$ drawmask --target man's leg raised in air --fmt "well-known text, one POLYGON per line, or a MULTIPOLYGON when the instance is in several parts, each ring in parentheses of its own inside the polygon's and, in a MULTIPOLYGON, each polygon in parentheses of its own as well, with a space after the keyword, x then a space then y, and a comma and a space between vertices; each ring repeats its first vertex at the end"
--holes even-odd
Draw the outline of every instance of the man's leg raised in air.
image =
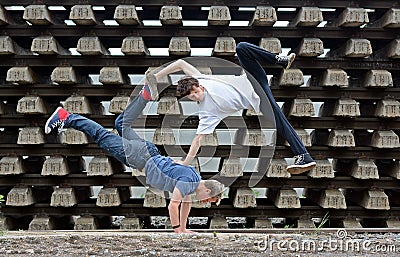
POLYGON ((115 121, 115 127, 121 137, 130 141, 134 140, 146 142, 145 143, 147 147, 147 151, 151 156, 155 156, 160 154, 158 149, 152 142, 146 141, 139 137, 131 126, 134 121, 135 121, 145 108, 147 103, 152 99, 148 92, 148 88, 149 87, 145 86, 136 97, 132 96, 126 109, 119 115, 115 121))
POLYGON ((283 56, 278 56, 250 43, 241 42, 237 45, 236 50, 239 61, 242 67, 254 77, 260 84, 267 96, 274 112, 277 129, 288 142, 295 156, 295 164, 288 166, 288 171, 293 174, 300 174, 313 168, 316 164, 309 154, 303 143, 281 110, 275 99, 269 86, 268 79, 266 74, 260 62, 275 63, 281 65, 285 68, 289 68, 295 57, 295 55, 283 56))
POLYGON ((124 111, 116 118, 115 123, 115 127, 121 137, 122 136, 128 140, 132 139, 136 139, 138 136, 135 131, 131 128, 131 124, 135 121, 142 112, 151 98, 146 90, 146 85, 140 92, 137 96, 133 97, 128 101, 128 105, 124 111), (124 133, 122 132, 125 128, 124 133))

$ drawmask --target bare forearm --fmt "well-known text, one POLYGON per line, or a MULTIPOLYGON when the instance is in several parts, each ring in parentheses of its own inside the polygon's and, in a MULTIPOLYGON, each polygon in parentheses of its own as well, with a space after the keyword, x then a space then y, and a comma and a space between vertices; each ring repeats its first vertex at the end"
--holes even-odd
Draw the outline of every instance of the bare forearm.
MULTIPOLYGON (((169 215, 172 227, 173 226, 175 226, 180 225, 179 212, 179 203, 173 202, 172 199, 168 207, 169 215)), ((174 230, 180 230, 180 227, 174 230)))
POLYGON ((163 77, 167 75, 178 71, 182 71, 187 75, 192 76, 197 75, 201 75, 201 73, 193 66, 186 62, 182 60, 177 60, 164 68, 155 74, 156 78, 158 79, 163 77))
POLYGON ((191 208, 191 203, 189 202, 182 202, 180 210, 180 222, 182 229, 186 229, 186 226, 188 218, 191 208))
POLYGON ((198 134, 198 136, 197 134, 193 140, 188 153, 184 161, 184 162, 186 165, 190 165, 193 160, 197 154, 198 151, 201 146, 201 142, 203 139, 204 135, 198 134))

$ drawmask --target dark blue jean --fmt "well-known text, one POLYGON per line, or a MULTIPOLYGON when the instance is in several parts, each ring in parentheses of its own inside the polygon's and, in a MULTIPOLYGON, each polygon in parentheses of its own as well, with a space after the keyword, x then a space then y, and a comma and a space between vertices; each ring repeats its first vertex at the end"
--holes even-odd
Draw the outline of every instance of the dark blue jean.
POLYGON ((268 82, 267 74, 266 73, 260 62, 265 62, 273 64, 276 63, 275 54, 269 52, 255 45, 246 42, 242 42, 236 45, 236 52, 241 66, 255 78, 263 89, 268 98, 274 113, 277 130, 283 138, 287 140, 294 154, 298 155, 307 153, 307 150, 299 137, 285 116, 274 98, 268 82))
POLYGON ((83 132, 92 138, 96 144, 113 156, 118 160, 128 166, 143 169, 148 159, 152 156, 159 154, 155 145, 139 137, 136 132, 132 129, 131 124, 140 114, 148 101, 143 99, 140 94, 129 105, 123 113, 117 118, 118 122, 117 132, 122 132, 122 137, 115 134, 107 130, 99 124, 87 118, 77 114, 70 114, 64 124, 64 127, 70 127, 83 132))

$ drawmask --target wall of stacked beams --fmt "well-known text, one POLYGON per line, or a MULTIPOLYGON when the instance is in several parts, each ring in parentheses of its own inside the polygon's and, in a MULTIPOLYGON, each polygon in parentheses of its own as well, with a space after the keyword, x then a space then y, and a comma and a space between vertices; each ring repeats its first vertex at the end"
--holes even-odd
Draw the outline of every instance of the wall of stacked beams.
MULTIPOLYGON (((132 91, 141 89, 145 72, 177 59, 189 56, 214 56, 239 64, 235 54, 235 45, 240 42, 250 42, 276 53, 296 52, 297 57, 291 69, 284 71, 277 65, 263 64, 270 79, 272 92, 317 163, 317 167, 308 174, 291 175, 284 170, 293 155, 287 143, 278 138, 273 159, 268 169, 259 162, 258 155, 264 139, 260 137, 244 146, 226 144, 227 126, 219 125, 209 145, 217 144, 214 156, 200 156, 194 164, 205 179, 213 176, 218 171, 224 176, 237 177, 220 206, 194 205, 190 216, 206 218, 206 223, 198 226, 217 228, 232 227, 229 217, 245 217, 244 227, 268 227, 275 226, 316 227, 325 215, 333 227, 400 227, 399 185, 400 173, 399 135, 400 99, 400 7, 398 1, 304 1, 272 0, 265 3, 258 1, 162 1, 156 0, 136 1, 96 0, 86 4, 81 1, 65 0, 50 0, 35 4, 25 0, 2 0, 0 8, 0 192, 6 199, 1 206, 0 226, 6 229, 87 229, 119 227, 124 229, 151 227, 151 216, 167 216, 168 200, 145 189, 138 179, 143 175, 140 171, 128 169, 111 157, 83 134, 69 129, 58 135, 44 135, 43 126, 50 113, 62 103, 68 111, 86 115, 112 131, 114 118, 123 110, 132 91), (253 188, 247 187, 251 171, 266 169, 264 178, 253 188), (231 158, 230 151, 243 148, 251 154, 231 158), (122 223, 113 223, 114 216, 122 216, 122 223), (201 165, 206 157, 213 157, 205 165, 201 165)), ((177 145, 176 130, 187 130, 186 139, 194 135, 198 117, 185 115, 184 108, 173 94, 175 85, 170 78, 161 82, 166 88, 159 101, 148 108, 135 126, 144 126, 142 133, 159 146, 163 153, 179 153, 179 149, 188 150, 191 140, 180 140, 182 145, 177 145), (171 127, 167 132, 159 130, 162 124, 171 127), (177 118, 184 120, 182 124, 174 122, 177 118)), ((251 128, 254 117, 244 111, 242 115, 251 128)), ((238 117, 228 117, 226 122, 234 124, 238 117)))

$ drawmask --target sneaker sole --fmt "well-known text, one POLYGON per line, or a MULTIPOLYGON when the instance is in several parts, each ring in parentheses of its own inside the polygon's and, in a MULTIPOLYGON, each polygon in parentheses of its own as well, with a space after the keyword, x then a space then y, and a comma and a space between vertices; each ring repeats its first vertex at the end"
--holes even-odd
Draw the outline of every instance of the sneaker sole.
POLYGON ((47 129, 48 127, 49 129, 49 124, 52 118, 57 114, 60 109, 62 109, 62 107, 58 107, 48 119, 46 122, 45 127, 45 134, 47 134, 51 133, 52 129, 51 128, 49 132, 47 129))
POLYGON ((316 163, 314 162, 312 162, 307 164, 299 166, 289 166, 288 165, 287 170, 290 174, 294 174, 294 175, 303 173, 308 171, 312 169, 316 166, 316 163))
POLYGON ((158 94, 157 81, 154 75, 155 74, 148 73, 150 74, 146 74, 146 80, 151 92, 150 91, 152 99, 154 101, 156 101, 158 98, 158 94))
POLYGON ((288 56, 290 56, 288 63, 285 69, 289 69, 291 66, 291 65, 295 59, 296 58, 296 54, 294 53, 292 53, 288 56))

